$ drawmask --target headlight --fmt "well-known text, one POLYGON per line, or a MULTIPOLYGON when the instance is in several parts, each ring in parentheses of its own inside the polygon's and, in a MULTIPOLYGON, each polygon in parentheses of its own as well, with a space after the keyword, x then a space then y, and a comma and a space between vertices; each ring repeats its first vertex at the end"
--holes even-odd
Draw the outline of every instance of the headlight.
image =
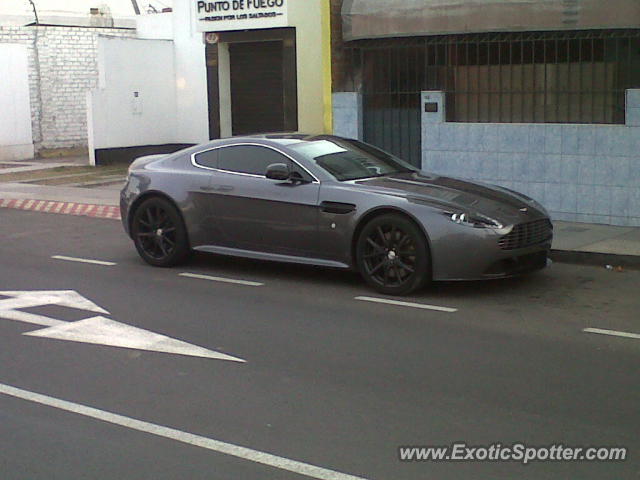
POLYGON ((444 212, 444 214, 450 218, 450 220, 458 224, 464 225, 476 228, 485 228, 500 229, 504 227, 500 222, 496 220, 481 214, 458 213, 444 212))

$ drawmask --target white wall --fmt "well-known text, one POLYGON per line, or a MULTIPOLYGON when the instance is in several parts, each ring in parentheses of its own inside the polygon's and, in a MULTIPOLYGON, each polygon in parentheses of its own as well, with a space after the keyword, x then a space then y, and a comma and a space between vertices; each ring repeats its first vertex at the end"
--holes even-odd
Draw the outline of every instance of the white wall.
POLYGON ((19 44, 25 46, 28 52, 28 83, 30 94, 32 142, 37 154, 46 155, 61 150, 77 150, 78 154, 87 149, 87 124, 86 97, 87 91, 96 88, 98 82, 97 57, 97 38, 99 34, 115 37, 131 37, 135 35, 135 30, 112 28, 94 28, 59 26, 21 26, 7 27, 0 26, 0 44, 19 44))
MULTIPOLYGON (((203 143, 209 140, 209 124, 207 72, 203 34, 196 30, 194 0, 175 0, 173 13, 151 16, 138 21, 138 39, 129 41, 99 39, 100 88, 89 96, 89 118, 90 154, 96 149, 171 143, 203 143), (143 107, 142 113, 132 113, 133 91, 140 91, 143 107), (159 40, 172 38, 172 42, 159 40), (151 61, 155 56, 161 61, 151 61)), ((324 132, 325 104, 330 106, 330 95, 325 95, 325 87, 330 80, 328 60, 323 54, 323 32, 321 0, 292 0, 289 6, 289 23, 297 28, 298 103, 299 129, 312 133, 324 132)), ((222 78, 221 106, 229 110, 229 89, 222 78)), ((221 117, 222 134, 230 132, 230 113, 221 117)), ((223 67, 220 73, 228 78, 228 69, 223 67)))
POLYGON ((173 13, 159 13, 161 14, 141 15, 136 17, 136 25, 137 37, 141 39, 152 39, 173 40, 173 13))
POLYGON ((207 81, 205 50, 202 33, 195 31, 193 2, 189 0, 174 0, 174 13, 173 11, 176 78, 178 137, 181 143, 202 143, 209 140, 209 123, 207 81))
POLYGON ((174 55, 173 42, 160 40, 121 39, 108 37, 98 37, 98 58, 100 74, 99 88, 89 93, 88 98, 89 147, 92 162, 95 149, 174 143, 183 140, 177 132, 177 117, 174 55), (139 92, 136 99, 134 92, 139 92))
POLYGON ((32 139, 31 117, 29 93, 28 62, 27 46, 15 44, 0 44, 0 105, 0 160, 16 160, 32 158, 34 154, 32 139))

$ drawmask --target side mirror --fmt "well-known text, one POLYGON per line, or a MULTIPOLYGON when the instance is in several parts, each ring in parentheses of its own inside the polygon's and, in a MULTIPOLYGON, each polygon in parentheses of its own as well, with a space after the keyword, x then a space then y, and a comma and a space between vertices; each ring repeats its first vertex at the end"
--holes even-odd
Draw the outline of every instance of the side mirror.
POLYGON ((281 181, 285 181, 290 179, 290 173, 289 169, 287 165, 283 163, 275 163, 268 166, 265 174, 266 178, 273 180, 281 181))

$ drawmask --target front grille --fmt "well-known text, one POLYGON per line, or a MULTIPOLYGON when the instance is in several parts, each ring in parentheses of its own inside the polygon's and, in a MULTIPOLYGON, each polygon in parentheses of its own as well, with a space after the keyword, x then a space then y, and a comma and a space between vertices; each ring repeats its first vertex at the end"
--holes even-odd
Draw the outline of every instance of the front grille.
POLYGON ((523 248, 542 243, 551 239, 553 228, 549 219, 541 219, 535 221, 516 225, 509 234, 501 237, 499 241, 499 247, 504 250, 511 250, 523 248))

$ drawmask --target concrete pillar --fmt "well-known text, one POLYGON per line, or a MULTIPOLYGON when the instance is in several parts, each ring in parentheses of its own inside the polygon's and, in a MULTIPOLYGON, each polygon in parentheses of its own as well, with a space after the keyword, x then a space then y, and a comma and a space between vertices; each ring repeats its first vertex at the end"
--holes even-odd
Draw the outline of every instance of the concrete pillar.
POLYGON ((630 89, 626 91, 626 126, 640 126, 640 89, 630 89))
POLYGON ((363 113, 362 94, 355 92, 337 92, 332 94, 333 106, 333 131, 335 135, 361 140, 363 139, 363 113))
POLYGON ((423 91, 421 95, 422 124, 434 124, 447 122, 446 121, 445 92, 439 91, 423 91))

